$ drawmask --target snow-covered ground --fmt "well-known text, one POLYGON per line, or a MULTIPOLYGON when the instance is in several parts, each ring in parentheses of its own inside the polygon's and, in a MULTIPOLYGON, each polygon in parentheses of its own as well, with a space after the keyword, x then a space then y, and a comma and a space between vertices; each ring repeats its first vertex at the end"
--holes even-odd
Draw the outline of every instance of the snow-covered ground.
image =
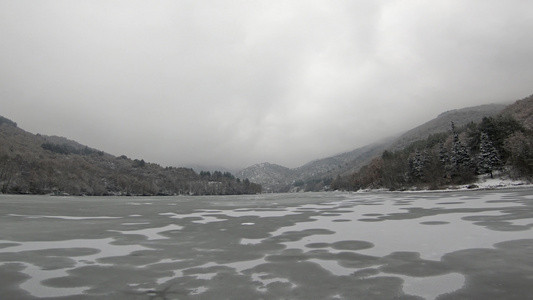
POLYGON ((490 178, 486 179, 483 179, 475 183, 480 189, 491 189, 504 188, 527 187, 533 187, 533 184, 530 183, 526 181, 520 180, 516 180, 496 178, 490 178))
MULTIPOLYGON (((430 190, 426 188, 414 187, 409 188, 404 191, 409 192, 433 192, 444 191, 467 190, 480 190, 497 189, 501 189, 524 188, 533 187, 533 183, 523 179, 512 179, 505 175, 504 174, 494 173, 492 178, 488 175, 481 175, 477 176, 477 180, 473 183, 467 184, 462 185, 450 186, 446 188, 438 190, 430 190)), ((366 189, 360 190, 357 192, 386 192, 390 190, 383 188, 378 189, 366 189)))
POLYGON ((505 175, 504 174, 494 173, 493 178, 490 177, 490 175, 479 175, 477 181, 474 183, 469 185, 459 186, 460 189, 499 189, 508 188, 529 187, 533 187, 532 183, 522 179, 512 179, 505 175))

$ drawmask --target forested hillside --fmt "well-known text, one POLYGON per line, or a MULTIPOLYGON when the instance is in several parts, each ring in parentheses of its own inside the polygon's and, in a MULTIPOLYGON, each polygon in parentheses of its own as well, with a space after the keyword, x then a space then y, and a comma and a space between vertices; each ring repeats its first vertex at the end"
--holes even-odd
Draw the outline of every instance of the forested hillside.
POLYGON ((472 122, 479 123, 483 118, 500 114, 507 106, 503 104, 488 104, 478 106, 452 110, 442 113, 436 118, 414 128, 403 134, 398 138, 389 146, 389 150, 398 150, 409 146, 412 143, 424 139, 433 134, 449 131, 451 122, 454 122, 455 126, 460 127, 472 122))
POLYGON ((251 182, 247 179, 243 180, 238 179, 228 172, 203 172, 199 174, 188 168, 163 167, 137 159, 131 159, 123 155, 118 157, 88 147, 62 137, 35 135, 18 128, 15 122, 0 116, 0 193, 42 194, 99 195, 174 195, 178 194, 207 195, 236 194, 253 194, 261 192, 261 186, 251 182))
POLYGON ((266 192, 277 192, 284 191, 285 186, 287 185, 286 180, 290 175, 293 171, 286 167, 274 164, 266 163, 261 163, 249 167, 238 172, 237 176, 250 179, 250 181, 260 184, 266 192))
POLYGON ((15 122, 0 116, 0 193, 95 195, 168 195, 183 194, 208 195, 260 193, 264 184, 266 191, 283 192, 293 191, 352 190, 372 188, 383 188, 394 190, 413 188, 440 188, 452 185, 473 183, 478 175, 503 174, 511 178, 523 178, 531 180, 533 176, 533 95, 506 107, 501 105, 487 105, 447 112, 395 139, 368 146, 327 158, 316 160, 298 168, 292 169, 277 165, 265 163, 252 166, 237 174, 242 180, 227 172, 214 171, 197 173, 191 168, 164 167, 137 159, 131 159, 123 155, 117 157, 61 137, 32 134, 20 129, 15 122))
POLYGON ((533 176, 533 133, 531 127, 533 112, 533 97, 531 96, 509 106, 498 115, 485 117, 479 122, 471 122, 459 127, 451 121, 447 131, 430 135, 426 138, 414 142, 402 149, 385 151, 358 171, 346 176, 339 176, 331 183, 331 189, 355 190, 373 188, 384 188, 392 190, 399 190, 409 188, 426 188, 435 189, 453 185, 474 183, 477 175, 493 176, 496 171, 511 178, 519 178, 531 180, 533 176))
POLYGON ((279 192, 302 191, 320 191, 325 189, 337 175, 341 174, 345 175, 350 173, 362 166, 377 154, 382 152, 388 144, 386 143, 379 143, 365 146, 352 151, 326 158, 315 160, 297 168, 292 169, 279 165, 267 163, 256 164, 238 172, 238 176, 249 178, 253 182, 261 184, 265 191, 279 192))
MULTIPOLYGON (((478 123, 485 117, 498 115, 507 106, 502 104, 489 104, 453 110, 442 113, 437 117, 397 137, 394 137, 347 152, 330 157, 315 160, 297 168, 291 169, 271 164, 265 163, 252 166, 237 174, 244 175, 252 181, 261 184, 264 189, 277 192, 300 191, 315 191, 328 190, 336 178, 346 178, 366 165, 374 158, 380 156, 385 150, 392 151, 401 150, 416 141, 425 139, 432 135, 450 130, 450 125, 452 121, 459 127, 463 126, 472 122, 478 123)), ((337 179, 335 184, 340 183, 337 179)))

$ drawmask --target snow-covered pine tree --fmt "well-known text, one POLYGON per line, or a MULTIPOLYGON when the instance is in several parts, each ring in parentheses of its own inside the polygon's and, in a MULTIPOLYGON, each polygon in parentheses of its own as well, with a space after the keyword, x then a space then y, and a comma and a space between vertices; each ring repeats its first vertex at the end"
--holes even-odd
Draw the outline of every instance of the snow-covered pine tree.
POLYGON ((459 136, 455 129, 453 122, 452 123, 452 129, 453 139, 451 153, 450 161, 453 169, 454 174, 464 178, 465 179, 472 175, 471 173, 473 164, 472 159, 466 146, 460 141, 459 136))
POLYGON ((413 159, 413 175, 418 178, 421 178, 423 174, 423 161, 421 153, 418 149, 415 151, 415 155, 413 159))
POLYGON ((439 144, 439 160, 441 169, 445 178, 450 178, 452 173, 452 167, 450 163, 450 157, 448 149, 445 146, 443 141, 442 140, 439 144))
POLYGON ((450 160, 448 152, 448 150, 446 149, 443 141, 442 140, 439 144, 439 160, 442 166, 444 166, 448 165, 450 160))
POLYGON ((471 165, 471 158, 468 152, 467 148, 459 139, 458 134, 454 131, 453 136, 452 151, 450 160, 455 167, 466 166, 471 165))
POLYGON ((420 180, 423 181, 424 179, 424 168, 426 167, 427 163, 427 153, 423 153, 419 150, 417 149, 413 157, 410 161, 410 169, 411 177, 416 180, 420 180))
POLYGON ((494 146, 487 133, 482 132, 480 138, 480 150, 478 156, 478 166, 479 172, 484 174, 489 173, 492 179, 493 177, 493 171, 498 169, 502 164, 499 154, 497 150, 494 146))

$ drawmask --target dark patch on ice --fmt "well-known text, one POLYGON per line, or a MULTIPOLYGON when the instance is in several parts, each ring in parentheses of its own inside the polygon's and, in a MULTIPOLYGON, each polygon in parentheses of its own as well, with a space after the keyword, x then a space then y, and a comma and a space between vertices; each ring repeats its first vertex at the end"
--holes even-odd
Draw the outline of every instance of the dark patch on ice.
POLYGON ((440 202, 435 204, 442 205, 452 205, 461 204, 465 204, 465 202, 456 201, 458 202, 449 201, 451 202, 440 202))
POLYGON ((19 263, 7 263, 0 266, 0 285, 1 297, 4 299, 21 299, 30 298, 28 293, 21 290, 18 286, 29 278, 29 276, 21 272, 25 267, 19 263))
POLYGON ((263 264, 253 268, 250 272, 271 274, 272 277, 285 278, 289 279, 292 285, 290 288, 286 285, 282 286, 274 286, 268 285, 268 294, 254 297, 244 298, 239 296, 238 299, 255 299, 259 298, 272 299, 386 299, 398 299, 402 300, 415 299, 421 299, 403 294, 402 287, 403 282, 400 278, 388 276, 382 276, 364 279, 354 276, 335 276, 315 263, 307 261, 284 261, 275 263, 263 264))
POLYGON ((440 296, 438 300, 467 299, 485 299, 489 300, 504 299, 529 299, 533 293, 533 279, 532 275, 533 269, 533 264, 531 259, 533 256, 533 239, 524 239, 498 243, 494 245, 494 249, 469 249, 457 251, 444 255, 441 262, 452 269, 465 275, 467 279, 466 284, 463 288, 455 292, 440 296))
POLYGON ((427 225, 439 225, 450 224, 450 222, 442 221, 427 221, 423 222, 420 222, 420 224, 427 225))
POLYGON ((330 244, 328 243, 309 243, 311 244, 306 244, 305 247, 314 249, 317 248, 326 248, 330 247, 330 244))
POLYGON ((404 206, 411 205, 412 203, 412 201, 403 201, 399 200, 401 201, 397 201, 392 205, 397 206, 404 206))
POLYGON ((461 218, 464 220, 471 221, 478 225, 483 226, 491 230, 500 231, 524 231, 533 229, 533 211, 526 207, 512 207, 499 210, 503 213, 495 216, 487 215, 468 216, 461 218), (524 220, 532 220, 527 224, 521 225, 517 224, 513 224, 513 221, 524 220))
POLYGON ((101 252, 101 250, 100 249, 90 248, 76 248, 74 244, 72 248, 47 249, 41 250, 33 250, 34 254, 36 254, 46 256, 67 256, 71 257, 84 256, 96 254, 101 252))
POLYGON ((278 255, 271 255, 266 257, 265 260, 269 262, 285 262, 289 261, 293 262, 298 261, 304 261, 310 258, 301 250, 299 249, 288 249, 283 251, 278 255))
POLYGON ((329 213, 334 214, 338 214, 351 213, 354 211, 352 210, 342 210, 338 209, 340 210, 321 210, 322 214, 321 215, 327 214, 329 213))
POLYGON ((359 219, 356 221, 369 222, 377 222, 384 221, 383 219, 375 218, 362 218, 364 219, 359 219))
POLYGON ((5 248, 16 246, 20 245, 20 243, 11 243, 7 242, 9 243, 0 243, 0 249, 5 248))
POLYGON ((41 285, 42 284, 49 287, 62 288, 71 288, 84 287, 85 285, 83 278, 67 276, 62 276, 64 277, 57 277, 48 279, 41 281, 41 285))
POLYGON ((337 261, 338 264, 346 268, 352 268, 357 269, 380 265, 382 264, 380 257, 373 256, 361 254, 356 252, 346 251, 341 252, 337 253, 332 253, 328 251, 320 250, 314 250, 306 253, 308 257, 322 260, 330 260, 337 261))
POLYGON ((441 262, 437 261, 425 260, 420 258, 420 253, 416 252, 394 252, 382 258, 382 260, 385 264, 379 269, 382 271, 388 273, 400 274, 415 277, 435 276, 442 275, 453 272, 453 270, 441 262))
POLYGON ((5 261, 17 261, 30 263, 42 269, 49 270, 61 269, 74 267, 77 263, 71 257, 94 254, 99 252, 101 250, 85 248, 72 248, 70 249, 52 249, 28 251, 12 252, 0 253, 0 262, 5 261))
POLYGON ((514 199, 512 200, 488 200, 484 202, 487 203, 503 203, 507 204, 515 202, 518 202, 514 199))
POLYGON ((347 219, 335 219, 337 220, 332 220, 332 222, 350 222, 353 220, 347 219))
POLYGON ((331 244, 331 247, 338 250, 354 250, 352 251, 367 249, 374 247, 374 244, 366 241, 348 240, 344 241, 341 241, 335 242, 331 244))
POLYGON ((505 221, 501 221, 489 220, 491 221, 474 222, 474 224, 478 225, 483 226, 491 230, 500 231, 524 231, 531 230, 533 227, 533 223, 532 223, 528 225, 515 225, 510 222, 505 221))
POLYGON ((342 216, 342 214, 328 213, 321 213, 320 216, 330 217, 341 216, 342 216))

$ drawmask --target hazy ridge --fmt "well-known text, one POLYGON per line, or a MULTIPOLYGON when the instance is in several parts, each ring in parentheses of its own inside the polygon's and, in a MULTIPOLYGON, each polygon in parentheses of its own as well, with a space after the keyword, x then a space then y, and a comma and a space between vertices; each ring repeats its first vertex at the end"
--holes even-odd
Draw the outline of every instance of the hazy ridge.
MULTIPOLYGON (((250 177, 252 181, 262 185, 265 190, 279 191, 304 190, 312 191, 319 190, 330 183, 336 176, 345 176, 358 170, 384 151, 401 149, 416 141, 424 139, 433 134, 450 131, 450 122, 454 122, 457 126, 462 126, 471 122, 479 122, 484 117, 497 115, 507 108, 508 113, 516 112, 510 107, 514 107, 520 100, 511 105, 499 104, 489 104, 452 110, 441 113, 435 118, 396 137, 390 138, 379 143, 369 145, 344 153, 333 156, 312 161, 300 167, 292 169, 266 163, 254 165, 238 172, 236 176, 250 177)), ((527 119, 528 113, 521 119, 527 119)), ((523 109, 516 110, 523 113, 523 109)))
MULTIPOLYGON (((33 134, 18 128, 16 123, 4 117, 0 117, 0 167, 2 192, 21 193, 32 193, 111 194, 165 195, 170 194, 234 194, 259 192, 262 185, 264 192, 312 191, 323 190, 338 176, 346 176, 358 170, 386 150, 401 149, 416 141, 437 133, 449 131, 451 121, 459 126, 474 122, 479 122, 483 117, 496 115, 502 112, 512 115, 529 128, 533 127, 533 112, 530 105, 532 95, 511 105, 490 104, 448 111, 440 114, 434 119, 412 129, 399 136, 333 156, 314 160, 294 169, 266 162, 254 165, 232 174, 228 171, 210 171, 206 168, 203 172, 196 172, 191 168, 164 167, 137 159, 131 159, 125 156, 117 157, 63 137, 33 134)), ((205 167, 196 166, 199 170, 205 167)))
POLYGON ((188 168, 163 167, 157 164, 146 162, 142 159, 132 159, 122 155, 117 157, 99 150, 94 149, 63 137, 33 134, 18 128, 16 123, 4 117, 0 117, 0 193, 38 194, 103 195, 210 195, 258 193, 262 188, 246 179, 240 180, 228 172, 206 172, 199 174, 188 168))

